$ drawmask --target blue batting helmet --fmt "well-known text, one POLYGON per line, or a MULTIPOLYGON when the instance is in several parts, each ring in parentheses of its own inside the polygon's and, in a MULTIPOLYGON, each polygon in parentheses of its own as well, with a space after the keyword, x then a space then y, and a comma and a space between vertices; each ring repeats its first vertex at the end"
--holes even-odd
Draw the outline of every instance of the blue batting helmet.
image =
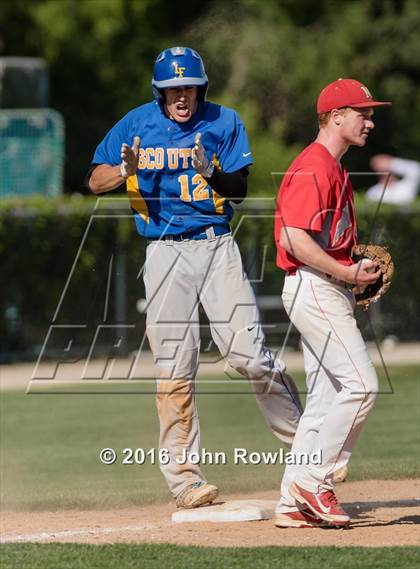
POLYGON ((206 74, 201 56, 193 49, 186 47, 173 47, 165 50, 159 54, 155 62, 152 81, 153 93, 158 100, 163 98, 162 90, 166 88, 186 86, 198 86, 198 99, 204 101, 208 86, 208 79, 206 74))

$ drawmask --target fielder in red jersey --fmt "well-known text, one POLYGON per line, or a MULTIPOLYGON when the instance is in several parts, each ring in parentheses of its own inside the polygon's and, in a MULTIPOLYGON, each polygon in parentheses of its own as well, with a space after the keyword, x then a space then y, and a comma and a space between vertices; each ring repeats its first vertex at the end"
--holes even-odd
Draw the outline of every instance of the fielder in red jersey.
POLYGON ((282 295, 283 305, 291 321, 301 333, 308 393, 305 410, 300 420, 291 453, 308 459, 286 466, 274 523, 280 527, 320 527, 326 524, 338 526, 348 525, 350 518, 337 501, 334 491, 333 473, 346 467, 356 440, 375 401, 377 390, 377 376, 354 316, 355 299, 352 291, 353 285, 364 286, 377 280, 380 272, 372 261, 363 259, 356 264, 351 259, 352 248, 356 243, 356 224, 351 183, 340 161, 350 145, 363 147, 373 126, 373 107, 391 104, 374 101, 368 89, 356 80, 342 79, 329 84, 320 94, 317 105, 319 132, 315 141, 302 151, 286 172, 278 197, 275 225, 275 240, 277 248, 277 265, 287 272, 282 295), (317 461, 310 461, 311 456, 317 457, 317 461))

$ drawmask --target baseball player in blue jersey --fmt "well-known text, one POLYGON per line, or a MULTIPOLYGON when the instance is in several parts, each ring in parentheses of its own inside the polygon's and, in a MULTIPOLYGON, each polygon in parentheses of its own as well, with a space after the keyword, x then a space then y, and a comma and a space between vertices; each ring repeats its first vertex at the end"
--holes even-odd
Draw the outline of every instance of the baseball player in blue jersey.
POLYGON ((190 508, 213 502, 219 490, 206 481, 199 465, 183 458, 199 451, 199 425, 194 396, 194 381, 198 365, 200 341, 199 304, 203 307, 210 321, 212 336, 221 353, 232 367, 249 379, 260 407, 271 430, 286 446, 290 447, 302 411, 293 380, 284 372, 285 366, 264 347, 264 337, 253 291, 245 274, 238 248, 228 225, 234 213, 230 202, 238 203, 246 197, 248 171, 252 158, 244 125, 235 111, 206 101, 208 81, 200 54, 190 48, 174 47, 163 51, 156 59, 152 81, 154 100, 132 110, 111 129, 96 149, 89 178, 89 186, 93 193, 112 191, 125 181, 138 233, 148 239, 144 277, 147 305, 147 333, 155 362, 157 385, 157 406, 160 424, 160 448, 168 449, 169 461, 160 467, 178 507, 190 508))

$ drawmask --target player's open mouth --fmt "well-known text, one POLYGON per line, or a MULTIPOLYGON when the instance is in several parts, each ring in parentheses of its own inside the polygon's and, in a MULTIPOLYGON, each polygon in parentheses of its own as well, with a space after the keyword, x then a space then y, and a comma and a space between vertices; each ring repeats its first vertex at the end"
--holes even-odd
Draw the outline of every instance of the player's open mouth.
POLYGON ((188 105, 183 103, 180 103, 176 105, 176 109, 177 113, 181 116, 187 116, 189 113, 189 109, 188 105))

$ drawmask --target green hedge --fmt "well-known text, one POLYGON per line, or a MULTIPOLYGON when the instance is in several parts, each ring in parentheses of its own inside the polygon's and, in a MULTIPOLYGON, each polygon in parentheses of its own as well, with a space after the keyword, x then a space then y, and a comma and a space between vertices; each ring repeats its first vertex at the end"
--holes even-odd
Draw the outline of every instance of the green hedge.
MULTIPOLYGON (((358 230, 358 243, 373 242, 388 246, 394 259, 395 273, 391 288, 381 301, 371 307, 367 313, 357 310, 359 325, 367 339, 381 341, 386 335, 394 335, 403 341, 418 340, 420 325, 420 272, 418 268, 420 261, 417 246, 420 236, 420 199, 410 205, 397 207, 383 204, 378 208, 377 204, 366 201, 363 195, 356 195, 356 206, 358 230)), ((273 200, 264 200, 260 205, 259 210, 252 213, 246 211, 249 205, 241 206, 240 210, 245 216, 239 227, 238 239, 247 267, 248 274, 258 280, 263 262, 263 252, 265 248, 264 281, 253 283, 258 295, 280 295, 284 277, 282 272, 276 268, 276 253, 273 243, 273 224, 270 218, 273 210, 273 200)), ((263 314, 263 322, 273 322, 271 313, 263 314)), ((241 218, 238 211, 235 217, 236 224, 241 218)), ((278 333, 274 342, 282 341, 278 333)))
MULTIPOLYGON (((91 344, 92 334, 98 324, 131 324, 122 350, 129 351, 137 347, 144 330, 145 315, 136 311, 136 302, 145 296, 141 273, 146 242, 137 236, 127 203, 124 198, 117 208, 95 210, 96 199, 79 196, 57 200, 34 199, 22 201, 3 201, 0 210, 0 255, 1 261, 0 294, 0 356, 3 361, 15 357, 37 357, 50 325, 78 326, 73 353, 84 354, 91 344)), ((415 340, 419 327, 420 273, 417 269, 419 255, 416 245, 420 231, 420 201, 404 208, 382 206, 379 215, 375 216, 376 206, 357 199, 359 242, 375 241, 389 246, 396 264, 396 273, 390 292, 369 314, 373 317, 375 334, 380 338, 393 333, 402 340, 415 340)), ((273 200, 257 202, 250 200, 236 210, 234 226, 247 271, 253 280, 257 295, 280 295, 283 273, 276 268, 272 218, 273 200)), ((66 333, 58 331, 48 344, 52 356, 54 349, 61 351, 66 341, 66 333)), ((264 322, 286 322, 286 316, 279 311, 263 313, 264 322)))

